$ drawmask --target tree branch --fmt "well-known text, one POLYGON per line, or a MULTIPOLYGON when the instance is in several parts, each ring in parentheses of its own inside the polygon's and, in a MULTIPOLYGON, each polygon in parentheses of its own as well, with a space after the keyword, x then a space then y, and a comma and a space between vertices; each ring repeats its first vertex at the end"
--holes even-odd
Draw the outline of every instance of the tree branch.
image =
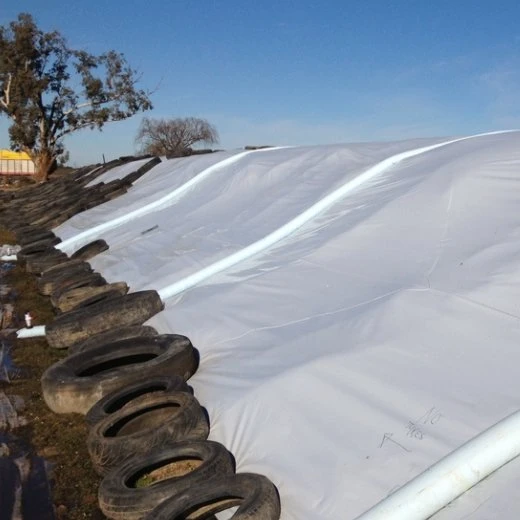
POLYGON ((10 102, 10 91, 12 83, 12 75, 11 73, 7 74, 8 78, 7 84, 4 90, 4 96, 1 100, 0 98, 0 103, 8 110, 10 102))

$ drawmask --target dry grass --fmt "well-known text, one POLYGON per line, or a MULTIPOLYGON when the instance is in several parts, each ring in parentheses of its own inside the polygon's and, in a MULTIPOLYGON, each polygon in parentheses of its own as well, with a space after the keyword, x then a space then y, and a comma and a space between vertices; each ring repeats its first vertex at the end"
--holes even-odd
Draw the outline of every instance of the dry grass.
POLYGON ((202 464, 202 460, 192 459, 182 459, 164 465, 148 473, 146 473, 139 478, 136 483, 136 487, 145 487, 159 481, 182 476, 192 472, 202 464))

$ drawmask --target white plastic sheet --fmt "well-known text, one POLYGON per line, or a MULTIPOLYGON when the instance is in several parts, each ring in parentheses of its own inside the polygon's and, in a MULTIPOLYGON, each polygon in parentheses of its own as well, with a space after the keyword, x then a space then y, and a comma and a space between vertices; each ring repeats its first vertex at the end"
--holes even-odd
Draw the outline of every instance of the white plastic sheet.
MULTIPOLYGON (((517 409, 520 326, 520 226, 518 168, 520 161, 519 132, 477 137, 442 147, 404 161, 363 185, 280 243, 168 300, 165 310, 149 321, 160 331, 187 334, 201 353, 201 367, 190 383, 212 419, 211 438, 223 442, 236 455, 239 471, 263 472, 275 482, 281 493, 284 520, 353 518, 470 438, 517 409)), ((91 262, 109 281, 126 280, 133 290, 165 287, 243 248, 278 228, 325 196, 391 155, 443 140, 396 142, 293 148, 251 154, 215 172, 170 204, 93 238, 105 238, 111 247, 91 262)), ((55 231, 66 238, 157 200, 230 154, 217 154, 163 162, 154 168, 123 197, 77 216, 55 231)), ((520 505, 514 502, 516 482, 504 476, 520 471, 517 459, 434 517, 455 520, 471 513, 472 520, 519 517, 520 505)))

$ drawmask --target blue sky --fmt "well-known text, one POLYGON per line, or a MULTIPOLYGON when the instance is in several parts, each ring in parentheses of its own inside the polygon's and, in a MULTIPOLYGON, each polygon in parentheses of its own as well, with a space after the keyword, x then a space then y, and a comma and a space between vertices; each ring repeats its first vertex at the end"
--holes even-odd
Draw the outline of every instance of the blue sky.
MULTIPOLYGON (((435 0, 292 1, 284 0, 241 1, 77 0, 21 0, 1 5, 0 26, 10 22, 20 12, 30 12, 43 30, 57 29, 65 35, 70 45, 97 54, 113 49, 124 53, 130 63, 142 73, 141 88, 157 89, 152 97, 154 110, 145 114, 151 117, 205 117, 217 126, 223 148, 235 148, 250 144, 320 144, 342 142, 392 140, 412 137, 449 136, 520 127, 520 3, 516 1, 435 0)), ((74 166, 99 161, 103 152, 107 159, 135 152, 134 139, 142 114, 129 120, 107 125, 102 132, 86 130, 66 140, 74 166)), ((8 145, 6 119, 0 119, 0 148, 8 145)))

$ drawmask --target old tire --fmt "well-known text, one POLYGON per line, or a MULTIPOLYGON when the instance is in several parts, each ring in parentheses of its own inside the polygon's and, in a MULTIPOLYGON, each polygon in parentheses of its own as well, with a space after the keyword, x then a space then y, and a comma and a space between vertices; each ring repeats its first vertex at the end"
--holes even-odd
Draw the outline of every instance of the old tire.
POLYGON ((46 370, 41 378, 43 397, 49 408, 56 413, 75 413, 86 414, 95 403, 108 394, 126 386, 144 377, 152 377, 162 375, 178 375, 186 380, 195 372, 198 364, 198 356, 189 339, 184 336, 166 334, 141 338, 131 338, 71 355, 59 361, 46 370))
POLYGON ((104 475, 119 465, 133 457, 136 453, 145 454, 170 442, 176 442, 190 440, 206 440, 209 434, 209 425, 205 412, 195 397, 188 392, 172 392, 164 394, 154 394, 145 400, 130 404, 94 425, 90 430, 87 439, 87 446, 93 466, 98 474, 104 475))
POLYGON ((94 271, 90 272, 78 273, 72 276, 63 278, 55 287, 51 294, 51 302, 54 307, 56 307, 56 303, 61 294, 73 289, 95 287, 102 287, 107 285, 107 280, 99 273, 94 271))
POLYGON ((99 239, 94 241, 87 244, 79 249, 70 256, 71 259, 78 259, 87 261, 95 256, 100 253, 109 249, 109 247, 105 240, 99 239))
POLYGON ((75 270, 79 265, 84 271, 92 271, 93 269, 89 263, 81 260, 72 260, 68 259, 66 262, 52 266, 43 271, 41 275, 41 279, 49 279, 56 276, 61 276, 70 270, 71 272, 75 270))
POLYGON ((154 315, 161 311, 164 307, 159 295, 156 291, 150 290, 131 293, 106 301, 102 301, 88 307, 65 313, 59 316, 46 327, 46 338, 50 346, 56 348, 66 348, 74 344, 85 340, 92 335, 107 331, 115 327, 138 325, 142 324, 154 315))
POLYGON ((150 513, 145 516, 145 520, 179 520, 188 518, 188 513, 190 520, 198 520, 238 505, 237 511, 232 515, 231 520, 276 520, 280 518, 281 511, 279 495, 276 488, 272 482, 264 476, 250 473, 243 473, 224 477, 217 480, 211 480, 194 485, 188 489, 165 500, 150 513))
POLYGON ((17 242, 21 245, 25 245, 40 239, 50 238, 56 235, 52 231, 45 228, 30 226, 32 227, 20 228, 13 231, 15 233, 17 242))
POLYGON ((28 245, 37 241, 54 238, 56 236, 52 231, 48 230, 41 229, 36 228, 36 229, 23 233, 17 234, 17 241, 22 247, 28 245))
POLYGON ((113 298, 117 296, 121 296, 127 293, 129 289, 128 285, 124 282, 114 282, 116 283, 107 284, 95 287, 91 286, 85 287, 80 287, 59 291, 51 297, 51 302, 55 308, 62 312, 67 312, 80 307, 84 307, 105 299, 113 298))
POLYGON ((35 256, 44 252, 51 247, 56 245, 61 242, 60 238, 54 235, 55 236, 39 237, 32 241, 25 243, 22 248, 17 254, 21 257, 25 259, 31 256, 35 256))
POLYGON ((87 413, 85 419, 88 426, 91 427, 128 405, 138 402, 144 401, 150 397, 158 394, 162 394, 173 392, 189 392, 189 387, 181 376, 168 376, 146 377, 135 382, 107 395, 98 401, 87 413))
POLYGON ((49 281, 40 283, 39 287, 41 294, 50 295, 53 306, 52 296, 77 287, 106 285, 107 283, 100 273, 92 271, 81 271, 81 270, 74 273, 68 273, 64 276, 56 277, 49 281))
POLYGON ((91 273, 94 271, 88 262, 75 262, 69 266, 70 260, 52 267, 50 270, 44 271, 38 281, 38 291, 44 295, 51 295, 59 286, 61 282, 79 274, 91 273))
POLYGON ((181 493, 199 484, 209 481, 213 482, 226 476, 234 474, 234 462, 232 456, 221 444, 211 441, 186 441, 173 444, 167 444, 147 455, 137 455, 110 472, 101 482, 98 495, 100 508, 107 517, 116 520, 139 520, 145 515, 150 513, 157 505, 173 495, 181 493), (188 466, 190 460, 194 462, 194 468, 187 473, 155 481, 153 485, 137 488, 136 484, 142 476, 158 471, 173 463, 180 462, 188 466))
POLYGON ((69 355, 114 343, 129 338, 135 338, 158 335, 158 333, 153 327, 147 326, 130 326, 128 327, 118 327, 105 332, 94 335, 83 341, 72 345, 68 350, 69 355))
POLYGON ((50 267, 64 262, 68 260, 68 256, 64 253, 52 247, 48 252, 37 257, 28 259, 25 262, 25 268, 28 273, 38 274, 38 275, 50 267))

